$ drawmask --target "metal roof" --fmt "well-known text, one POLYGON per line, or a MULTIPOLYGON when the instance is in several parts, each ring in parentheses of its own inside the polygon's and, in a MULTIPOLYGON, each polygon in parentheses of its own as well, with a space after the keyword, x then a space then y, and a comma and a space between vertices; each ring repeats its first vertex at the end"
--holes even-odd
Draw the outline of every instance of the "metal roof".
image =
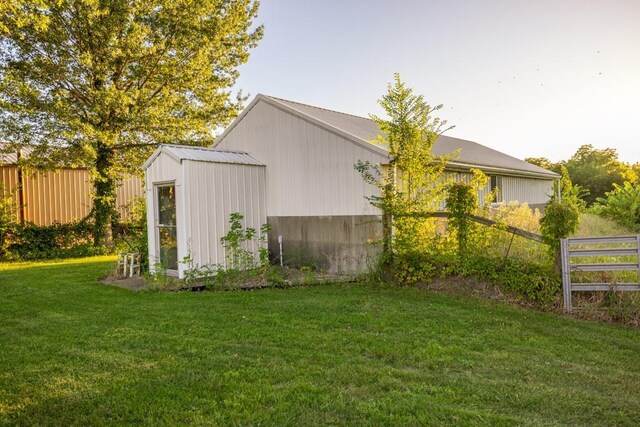
POLYGON ((164 152, 179 162, 184 160, 216 163, 237 164, 263 166, 263 164, 259 162, 245 152, 224 150, 200 147, 173 145, 160 145, 156 151, 149 157, 143 166, 143 170, 147 168, 160 153, 164 152))
MULTIPOLYGON (((523 172, 527 174, 540 175, 551 178, 560 177, 555 173, 472 141, 441 135, 434 145, 432 152, 437 155, 449 154, 459 150, 459 155, 454 161, 450 162, 450 166, 463 165, 471 167, 498 169, 508 172, 523 172)), ((377 124, 370 119, 313 106, 279 98, 263 95, 258 95, 262 98, 285 107, 289 110, 314 119, 330 127, 340 130, 356 139, 386 150, 386 147, 374 142, 381 133, 377 124)))
MULTIPOLYGON (((17 156, 17 152, 11 151, 13 152, 4 152, 0 151, 0 165, 16 165, 18 160, 17 156)), ((24 157, 28 157, 34 149, 31 147, 25 147, 21 149, 21 155, 24 157)), ((7 143, 0 142, 0 150, 5 150, 7 146, 7 143)))

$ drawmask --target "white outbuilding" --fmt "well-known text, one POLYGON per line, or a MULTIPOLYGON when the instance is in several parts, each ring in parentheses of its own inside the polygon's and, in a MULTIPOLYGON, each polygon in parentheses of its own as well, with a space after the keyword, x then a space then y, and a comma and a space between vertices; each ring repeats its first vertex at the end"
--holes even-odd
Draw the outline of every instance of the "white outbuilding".
MULTIPOLYGON (((183 278, 184 266, 178 262, 189 254, 195 263, 200 265, 225 264, 225 254, 219 239, 227 233, 229 214, 239 212, 246 217, 245 226, 257 229, 263 224, 269 224, 268 248, 273 259, 279 257, 287 264, 314 266, 330 273, 361 273, 375 262, 380 247, 369 244, 382 238, 381 212, 370 203, 371 196, 379 195, 379 189, 365 181, 355 166, 363 162, 382 167, 390 162, 387 146, 376 141, 382 130, 370 119, 297 102, 259 94, 217 139, 213 149, 172 146, 161 146, 145 164, 149 233, 150 262, 161 261, 183 278)), ((445 174, 449 180, 470 182, 473 169, 479 169, 490 177, 485 188, 478 190, 480 199, 489 192, 496 191, 498 203, 522 202, 533 208, 543 208, 559 175, 475 142, 441 135, 431 149, 435 155, 456 154, 446 165, 445 174)))
MULTIPOLYGON (((155 265, 162 265, 169 274, 182 278, 187 265, 182 262, 187 256, 197 266, 225 266, 226 254, 220 240, 228 231, 230 214, 237 212, 244 216, 244 225, 258 230, 267 222, 266 205, 265 166, 244 152, 171 145, 161 145, 144 164, 147 212, 149 260, 152 271, 155 265)), ((257 252, 254 241, 247 249, 257 252)))

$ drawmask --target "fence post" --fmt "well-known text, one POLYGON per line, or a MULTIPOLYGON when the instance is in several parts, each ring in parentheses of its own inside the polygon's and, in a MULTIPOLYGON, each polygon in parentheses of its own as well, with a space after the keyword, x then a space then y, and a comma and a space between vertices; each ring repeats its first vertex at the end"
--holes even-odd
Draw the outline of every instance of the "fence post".
POLYGON ((571 290, 570 267, 570 262, 568 242, 568 238, 560 239, 561 243, 561 259, 562 271, 563 293, 563 298, 564 308, 565 312, 570 313, 572 312, 572 299, 571 290))
POLYGON ((637 242, 637 246, 638 256, 637 255, 638 263, 638 271, 637 273, 638 283, 640 286, 640 234, 636 235, 637 242))

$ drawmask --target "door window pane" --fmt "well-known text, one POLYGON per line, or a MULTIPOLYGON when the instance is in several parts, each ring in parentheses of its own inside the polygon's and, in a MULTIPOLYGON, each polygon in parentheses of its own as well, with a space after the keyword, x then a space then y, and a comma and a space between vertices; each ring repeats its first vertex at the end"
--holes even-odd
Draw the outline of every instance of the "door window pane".
POLYGON ((157 191, 158 199, 158 206, 159 210, 158 215, 158 224, 167 226, 171 225, 175 226, 176 222, 176 211, 175 190, 175 186, 164 186, 162 187, 158 187, 157 191))
POLYGON ((165 186, 157 187, 157 232, 160 262, 163 267, 168 270, 178 270, 177 243, 176 214, 175 185, 165 186))
POLYGON ((176 227, 159 227, 160 261, 163 267, 169 270, 178 270, 177 244, 176 227))

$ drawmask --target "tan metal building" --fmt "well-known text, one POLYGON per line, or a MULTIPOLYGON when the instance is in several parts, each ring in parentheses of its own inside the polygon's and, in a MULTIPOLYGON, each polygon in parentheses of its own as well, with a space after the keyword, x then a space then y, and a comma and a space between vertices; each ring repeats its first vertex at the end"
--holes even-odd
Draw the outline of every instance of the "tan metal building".
MULTIPOLYGON (((91 190, 91 174, 87 169, 64 168, 54 172, 22 172, 22 212, 16 212, 16 222, 21 220, 39 225, 50 225, 55 222, 66 223, 84 218, 91 211, 92 205, 91 190)), ((144 196, 142 180, 135 176, 131 175, 124 178, 117 189, 116 204, 121 220, 127 220, 129 216, 129 205, 135 198, 144 196)), ((0 178, 4 188, 4 198, 12 194, 17 207, 19 203, 19 170, 14 159, 5 157, 5 160, 14 160, 13 164, 0 164, 0 178)))

